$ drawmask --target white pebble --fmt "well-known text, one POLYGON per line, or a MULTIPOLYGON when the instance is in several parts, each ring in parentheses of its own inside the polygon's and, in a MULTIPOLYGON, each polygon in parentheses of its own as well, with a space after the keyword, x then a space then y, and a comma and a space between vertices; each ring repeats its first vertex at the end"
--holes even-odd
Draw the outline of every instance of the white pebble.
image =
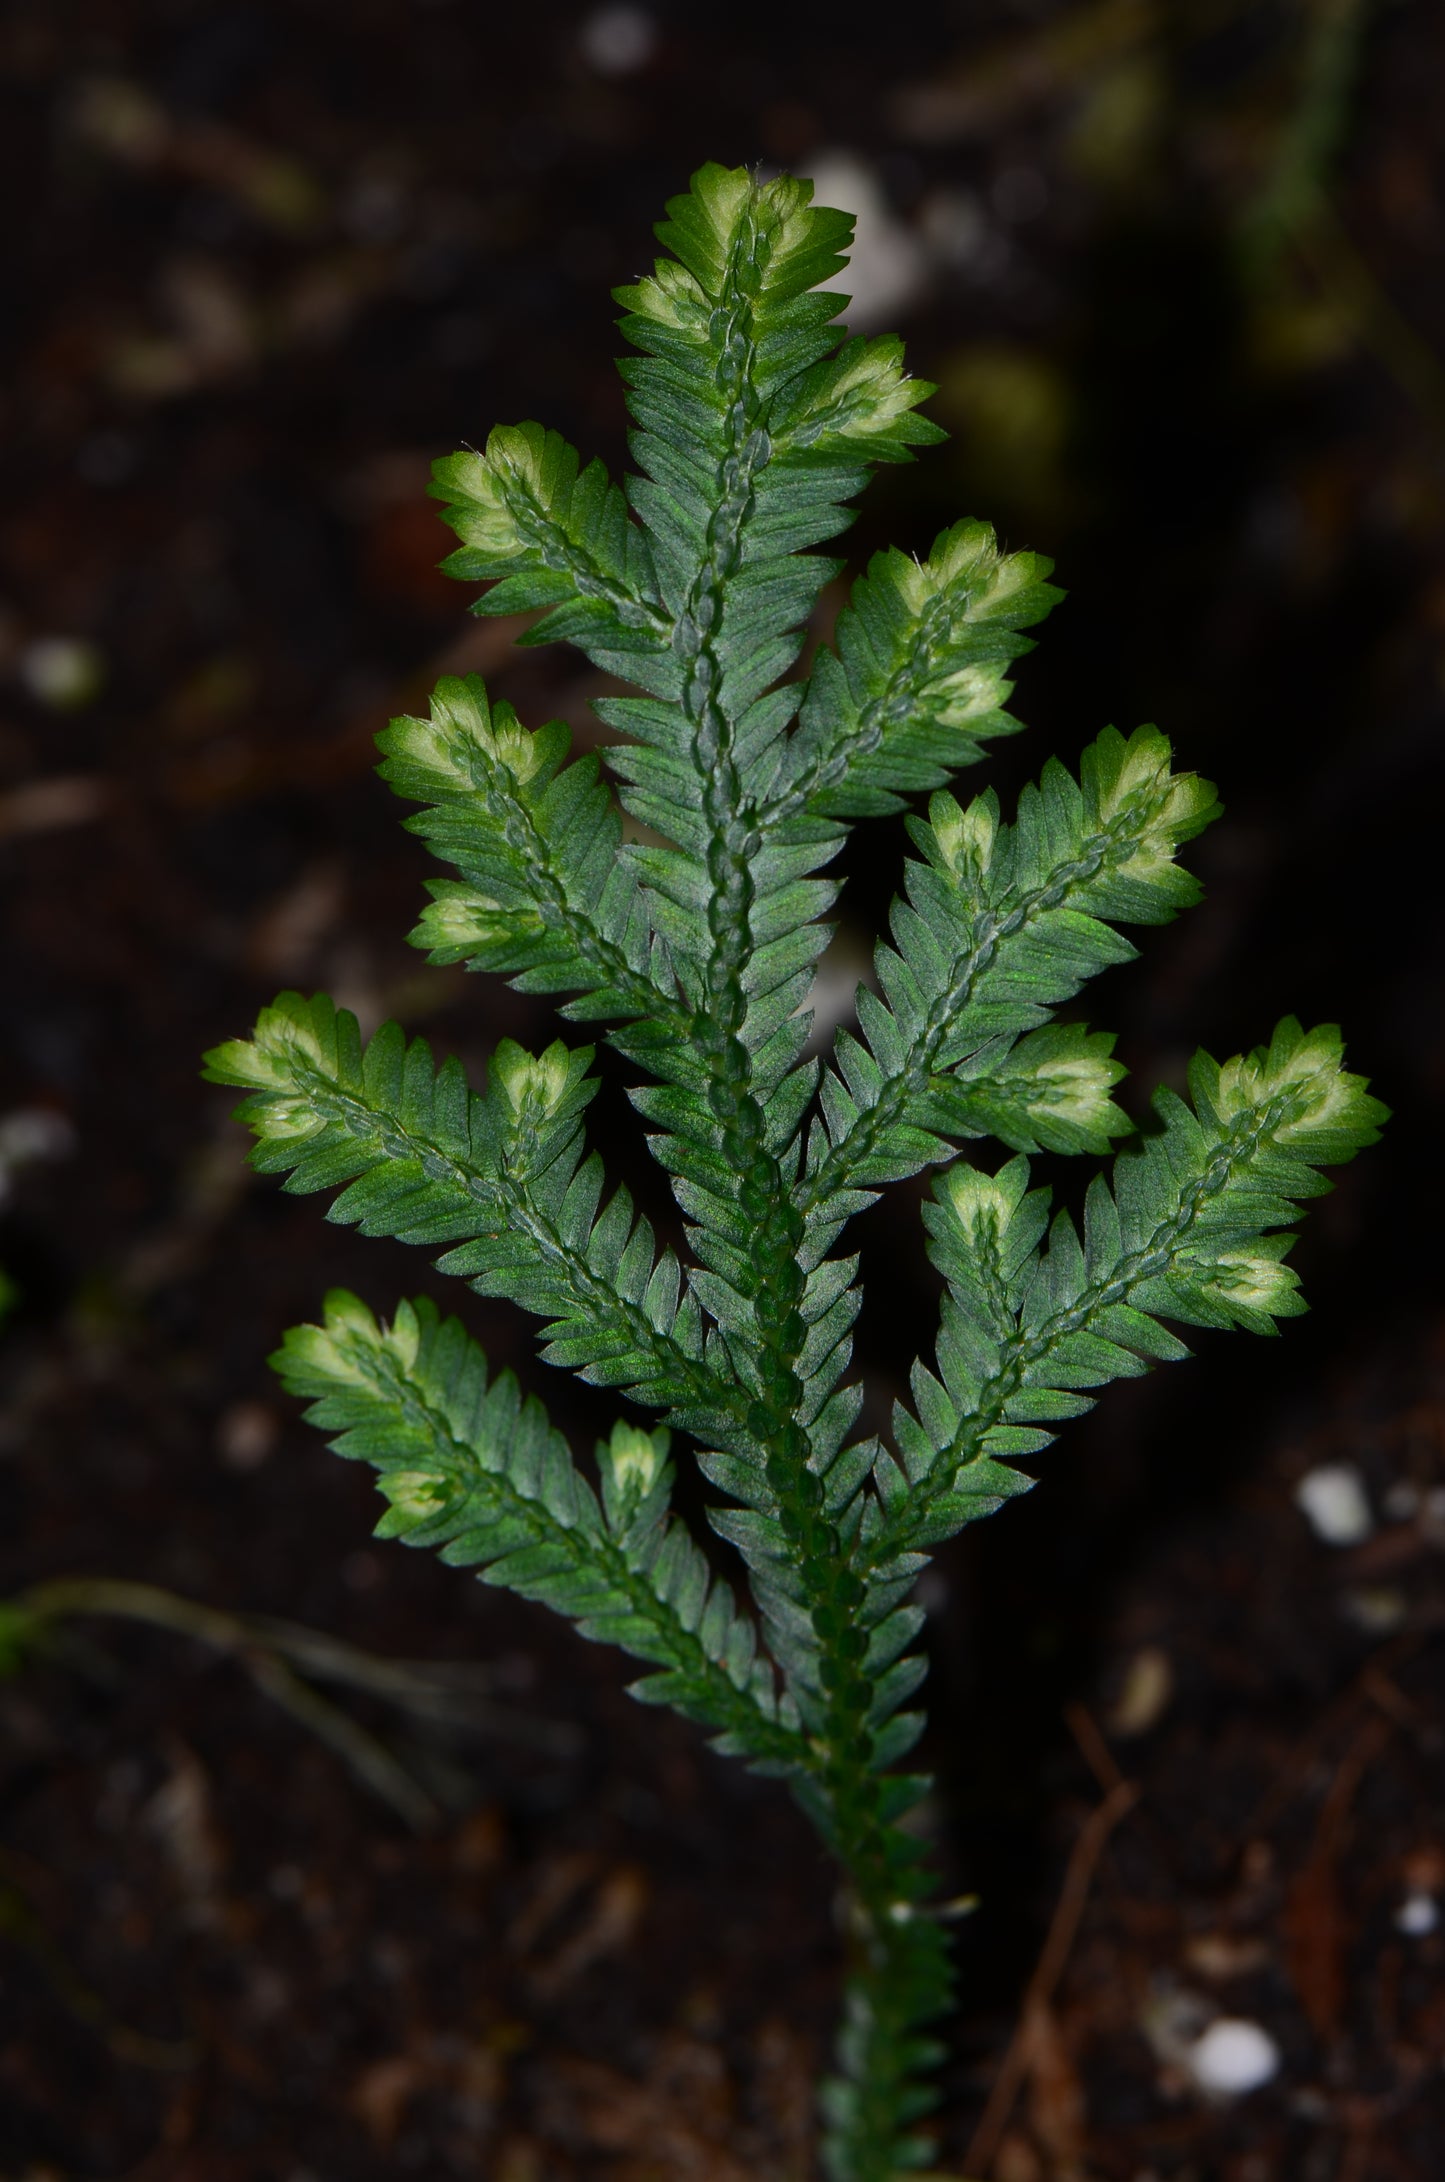
POLYGON ((0 1205, 9 1198, 15 1172, 33 1162, 64 1159, 74 1147, 74 1133, 68 1121, 60 1114, 47 1109, 22 1109, 0 1116, 0 1205))
POLYGON ((1395 1912, 1394 1921, 1397 1930, 1407 1937, 1416 1938, 1426 1937, 1436 1930, 1440 1921, 1439 1905, 1432 1896, 1423 1892, 1414 1892, 1406 1897, 1395 1912))
POLYGON ((854 214, 856 225, 847 268, 827 285, 851 297, 843 318, 850 334, 887 323, 918 299, 929 283, 927 255, 913 230, 893 214, 876 168, 860 155, 846 148, 821 149, 802 164, 813 185, 816 204, 854 214))
POLYGON ((1354 1465, 1338 1463, 1318 1466, 1305 1474, 1295 1487, 1295 1499, 1316 1534, 1325 1543, 1340 1547, 1355 1545, 1370 1537, 1375 1525, 1361 1475, 1354 1465))
POLYGON ((1145 1735, 1158 1723, 1167 1709, 1174 1691, 1174 1671, 1168 1654, 1159 1647, 1151 1645, 1140 1649, 1128 1664, 1118 1699, 1108 1717, 1107 1724, 1114 1734, 1126 1739, 1145 1735))
POLYGON ((583 55, 600 74, 619 77, 630 74, 645 66, 652 56, 656 45, 656 27, 651 15, 639 6, 613 5, 596 10, 584 23, 581 33, 583 55))
POLYGON ((1189 2050, 1185 2062, 1198 2088, 1210 2097, 1227 2098, 1242 2096, 1271 2081, 1281 2066, 1280 2048, 1261 2026, 1246 2019, 1220 2018, 1211 2024, 1189 2050))
POLYGON ((104 678, 104 663, 98 649, 84 639, 60 636, 38 637, 26 646, 17 663, 20 680, 40 702, 59 710, 76 709, 86 704, 96 695, 104 678))

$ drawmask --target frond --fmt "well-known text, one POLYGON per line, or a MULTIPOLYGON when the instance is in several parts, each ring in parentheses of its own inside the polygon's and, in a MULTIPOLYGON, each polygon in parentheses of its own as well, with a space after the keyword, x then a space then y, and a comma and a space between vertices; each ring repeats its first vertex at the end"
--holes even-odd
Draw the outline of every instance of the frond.
POLYGON ((1343 1162, 1376 1138, 1387 1111, 1342 1064, 1342 1047, 1333 1026, 1306 1033, 1292 1017, 1281 1024, 1270 1046, 1219 1065, 1201 1053, 1190 1068, 1191 1105, 1166 1088, 1154 1096, 1159 1129, 1126 1149, 1114 1164, 1112 1189, 1098 1176, 1088 1194, 1082 1239, 1066 1212, 1048 1222, 1048 1192, 1028 1189, 1028 1160, 1019 1156, 990 1178, 960 1161, 939 1178, 925 1215, 932 1257, 948 1281, 935 1375, 919 1365, 913 1379, 916 1416, 899 1406, 894 1427, 900 1454, 862 1536, 861 1555, 872 1569, 948 1534, 977 1514, 976 1495, 997 1492, 1001 1469, 1048 1446, 1056 1423, 1090 1409, 1098 1386, 1189 1353, 1160 1321, 1267 1332, 1304 1308, 1287 1255, 1300 1205, 1330 1187, 1318 1169, 1343 1162))
POLYGON ((1012 686, 1005 678, 1010 662, 1033 647, 1018 632, 1041 619, 1062 594, 1045 581, 1052 564, 1033 553, 1001 554, 988 524, 965 520, 941 535, 922 564, 891 548, 875 555, 839 620, 835 650, 820 649, 796 729, 759 785, 775 825, 802 813, 841 820, 896 810, 903 795, 941 785, 950 772, 979 759, 984 741, 1018 731, 1019 724, 1002 709, 1012 686))
POLYGON ((570 1053, 559 1042, 535 1059, 507 1040, 493 1054, 486 1097, 472 1093, 455 1059, 435 1069, 428 1044, 388 1024, 363 1048, 355 1018, 326 999, 284 994, 260 1016, 253 1042, 233 1041, 207 1057, 210 1080, 246 1086, 251 1094, 237 1111, 257 1136, 252 1161, 263 1172, 287 1174, 289 1191, 343 1188, 328 1216, 369 1233, 447 1250, 437 1262, 486 1296, 504 1296, 545 1320, 543 1356, 599 1384, 618 1386, 701 1432, 729 1434, 740 1399, 705 1363, 702 1317, 671 1252, 657 1254, 651 1227, 620 1188, 602 1206, 602 1164, 584 1151, 581 1116, 598 1086, 588 1075, 591 1048, 570 1053))
POLYGON ((993 1132, 1013 1147, 1101 1150, 1129 1125, 1108 1095, 1123 1069, 1109 1058, 1113 1042, 1076 1029, 1044 1028, 1051 1012, 1098 971, 1135 953, 1115 924, 1164 922, 1198 896, 1197 882, 1174 861, 1178 847, 1207 824, 1217 808, 1209 783, 1171 770, 1169 742, 1155 730, 1142 727, 1127 739, 1109 728, 1084 754, 1078 782, 1055 760, 1021 797, 1015 825, 1000 825, 997 799, 989 792, 964 809, 946 792, 933 796, 928 823, 909 822, 925 860, 907 865, 906 898, 893 907, 893 947, 880 946, 875 959, 882 997, 859 988, 860 1036, 840 1031, 796 1200, 825 1245, 881 1182, 907 1175, 946 1155, 948 1138, 993 1132))
MULTIPOLYGON (((811 184, 785 176, 761 185, 744 171, 705 166, 670 205, 657 237, 671 253, 647 278, 617 292, 624 334, 643 356, 622 366, 639 432, 632 449, 644 476, 631 487, 632 503, 650 534, 661 587, 674 615, 686 611, 709 555, 709 532, 717 512, 712 480, 716 465, 740 456, 744 468, 734 484, 752 498, 726 616, 745 652, 774 644, 804 616, 831 563, 789 564, 793 556, 844 528, 843 504, 864 484, 869 462, 908 459, 910 448, 943 436, 913 412, 932 387, 905 377, 897 341, 848 342, 834 358, 840 335, 832 322, 846 299, 820 286, 842 270, 853 227, 849 215, 813 207, 811 184)), ((797 647, 789 643, 758 688, 775 680, 797 647)))
POLYGON ((427 718, 397 719, 380 739, 390 786, 421 808, 407 823, 448 867, 413 938, 435 961, 491 971, 595 1021, 646 1078, 629 1092, 687 1223, 686 1269, 585 1151, 591 1052, 497 1046, 484 1094, 392 1024, 369 1042, 331 1001, 283 994, 254 1033, 210 1055, 211 1079, 244 1087, 257 1167, 336 1196, 330 1217, 439 1251, 439 1268, 535 1314, 547 1359, 648 1404, 697 1440, 713 1529, 742 1555, 758 1619, 743 1616, 668 1508, 667 1435, 621 1424, 599 1453, 600 1499, 543 1415, 429 1304, 403 1304, 389 1329, 348 1296, 288 1337, 278 1365, 343 1452, 375 1462, 391 1508, 381 1527, 555 1607, 649 1664, 639 1695, 670 1702, 789 1785, 850 1872, 860 1940, 824 2153, 833 2182, 878 2182, 925 2163, 918 2078, 937 2055, 921 2028, 947 1997, 947 1965, 918 1844, 899 1822, 928 1784, 897 1769, 920 1733, 917 1577, 935 1543, 1031 1486, 1018 1467, 1108 1382, 1187 1353, 1170 1324, 1268 1329, 1299 1307, 1287 1232, 1321 1173, 1372 1139, 1384 1111, 1343 1068, 1337 1036, 1286 1021, 1267 1050, 1191 1071, 1191 1103, 1159 1092, 1156 1119, 1089 1188, 1082 1234, 1029 1183, 1029 1153, 1105 1154, 1128 1131, 1111 1037, 1055 1017, 1093 975, 1134 955, 1121 926, 1164 923, 1199 894, 1178 852, 1217 812, 1210 784, 1178 771, 1158 730, 1104 731, 1072 774, 1051 760, 1006 825, 991 792, 961 805, 943 783, 1015 728, 1008 675, 1056 598, 1048 564, 968 520, 941 533, 926 560, 877 553, 806 680, 794 671, 839 536, 872 469, 939 439, 896 339, 844 339, 837 322, 852 219, 812 203, 809 183, 707 165, 669 206, 654 270, 620 291, 635 475, 618 484, 539 422, 505 427, 437 464, 433 489, 459 542, 446 569, 486 589, 473 611, 539 613, 524 642, 566 639, 627 688, 594 706, 624 740, 604 754, 616 795, 557 722, 530 731, 474 677, 439 682, 427 718), (863 1391, 849 1380, 858 1260, 829 1253, 882 1184, 948 1160, 924 1219, 947 1289, 933 1361, 917 1364, 889 1446, 854 1437, 863 1391), (934 790, 857 1019, 824 1067, 806 1058, 812 982, 838 889, 826 873, 852 821, 891 812, 934 790), (991 1175, 954 1158, 956 1144, 990 1135, 1016 1155, 991 1175))
POLYGON ((635 873, 620 855, 621 821, 592 756, 565 764, 570 736, 559 722, 529 732, 505 703, 491 704, 480 676, 439 681, 426 718, 397 718, 377 740, 387 759, 379 770, 398 795, 428 807, 405 823, 462 877, 430 885, 433 899, 412 939, 437 963, 454 962, 507 975, 523 991, 572 990, 584 995, 565 1011, 575 1017, 621 1016, 671 1020, 675 990, 656 948, 635 873))
POLYGON ((629 518, 625 498, 596 460, 582 470, 577 452, 558 434, 530 422, 492 430, 483 453, 465 449, 434 464, 430 492, 446 506, 443 519, 463 543, 442 565, 446 573, 465 581, 488 581, 493 587, 477 601, 472 611, 488 616, 547 606, 543 620, 520 641, 535 643, 567 638, 604 663, 619 662, 623 673, 633 655, 665 653, 672 629, 660 604, 646 536, 629 518))
POLYGON ((307 1413, 340 1455, 372 1462, 388 1505, 376 1535, 434 1549, 452 1565, 476 1567, 484 1580, 545 1604, 572 1620, 583 1637, 616 1644, 655 1669, 632 1688, 645 1702, 666 1702, 712 1729, 719 1746, 772 1773, 797 1770, 804 1754, 770 1667, 757 1654, 755 1630, 725 1585, 715 1581, 683 1525, 669 1515, 668 1435, 619 1424, 598 1451, 602 1496, 584 1479, 538 1400, 523 1397, 509 1372, 489 1380, 486 1356, 455 1319, 442 1319, 430 1301, 402 1302, 390 1326, 380 1323, 354 1295, 337 1290, 327 1298, 324 1324, 292 1328, 272 1361, 287 1389, 312 1403, 307 1413))

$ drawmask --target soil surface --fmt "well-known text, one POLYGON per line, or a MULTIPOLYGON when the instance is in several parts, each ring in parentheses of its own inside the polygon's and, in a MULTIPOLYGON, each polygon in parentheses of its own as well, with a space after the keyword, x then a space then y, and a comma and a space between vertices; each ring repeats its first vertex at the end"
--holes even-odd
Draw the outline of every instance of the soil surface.
MULTIPOLYGON (((937 2164, 988 2182, 1429 2182, 1445 2148, 1445 1586, 1445 1300, 1440 1291, 1442 497, 1445 383, 1438 112, 1445 20, 1421 1, 928 6, 862 24, 817 6, 493 9, 373 0, 14 0, 0 33, 10 268, 0 553, 1 1263, 19 1295, 0 1336, 4 1592, 62 1578, 155 1588, 73 1592, 46 1648, 21 1647, 0 1689, 0 2174, 5 2182, 804 2181, 840 1966, 831 1874, 789 1801, 626 1695, 626 1665, 535 1610, 371 1537, 376 1498, 280 1397, 265 1356, 340 1281, 381 1307, 440 1282, 404 1248, 365 1242, 248 1172, 227 1096, 198 1083, 198 1056, 285 986, 332 990, 372 1025, 394 1014, 479 1070, 498 1036, 549 1037, 546 1005, 424 964, 407 946, 426 861, 373 772, 373 734, 443 672, 476 667, 533 722, 560 714, 588 739, 599 678, 566 649, 516 651, 433 567, 448 543, 422 493, 432 456, 526 415, 625 463, 610 287, 645 266, 662 201, 704 157, 816 167, 829 195, 874 208, 855 276, 867 327, 900 326, 952 440, 874 487, 848 550, 926 546, 963 511, 1055 556, 1069 595, 1021 671, 1015 707, 1030 726, 991 767, 1006 800, 1053 749, 1069 760, 1104 722, 1158 718, 1228 811, 1192 853, 1208 900, 1088 994, 1088 1020, 1117 1030, 1137 1112, 1199 1042, 1222 1054, 1263 1039, 1282 1012, 1339 1021, 1396 1120, 1311 1214, 1296 1258, 1315 1308, 1274 1342, 1202 1337, 1197 1360, 1116 1390, 1039 1463, 1040 1490, 942 1555, 926 1577, 934 1796, 924 1813, 947 1892, 967 1894, 937 2164), (1350 1543, 1321 1538, 1295 1488, 1336 1465, 1364 1492, 1350 1543), (1202 2090, 1199 2036, 1248 2024, 1259 2087, 1202 2090)), ((936 1294, 917 1219, 920 1182, 859 1222, 872 1287, 857 1350, 880 1424, 936 1294)), ((613 1410, 535 1361, 527 1321, 457 1292, 471 1326, 585 1448, 613 1410)), ((904 836, 891 822, 851 843, 834 982, 845 997, 895 887, 904 836)), ((610 1062, 595 1137, 666 1224, 610 1062)))

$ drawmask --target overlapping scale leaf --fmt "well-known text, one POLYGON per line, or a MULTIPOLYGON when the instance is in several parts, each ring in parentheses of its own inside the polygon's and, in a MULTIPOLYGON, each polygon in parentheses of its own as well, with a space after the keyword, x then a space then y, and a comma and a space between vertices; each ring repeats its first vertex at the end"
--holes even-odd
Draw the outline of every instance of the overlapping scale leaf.
POLYGON ((257 1135, 252 1162, 263 1171, 288 1174, 291 1191, 344 1188, 329 1217, 362 1230, 447 1250, 438 1263, 484 1294, 504 1296, 546 1320, 544 1355, 597 1383, 620 1386, 700 1430, 724 1436, 734 1429, 740 1400, 706 1367, 701 1315, 670 1251, 657 1256, 651 1229, 621 1188, 604 1203, 601 1164, 584 1153, 580 1118, 597 1085, 587 1074, 591 1049, 570 1053, 558 1042, 537 1058, 506 1040, 493 1053, 486 1097, 472 1093, 455 1059, 435 1068, 425 1039, 407 1042, 396 1024, 387 1025, 363 1048, 355 1018, 326 999, 284 994, 260 1018, 253 1042, 234 1041, 208 1056, 209 1077, 251 1090, 239 1113, 257 1135))
POLYGON ((1192 1106, 1167 1089, 1155 1095, 1158 1128, 1119 1154, 1111 1187, 1099 1176, 1088 1191, 1082 1237, 1067 1212, 1048 1222, 1048 1192, 1028 1189, 1028 1161, 1019 1156, 990 1177, 959 1161, 939 1178, 925 1215, 931 1255, 948 1282, 935 1374, 919 1365, 913 1379, 914 1412, 899 1408, 894 1425, 907 1479, 864 1536, 862 1556, 872 1566, 949 1534, 967 1515, 959 1496, 998 1493, 1009 1463, 1047 1447, 1058 1423, 1090 1408, 1098 1386, 1189 1353, 1161 1321, 1266 1332, 1304 1307, 1286 1257, 1301 1204, 1330 1187, 1319 1169, 1346 1160, 1375 1139, 1386 1111, 1342 1065, 1343 1049, 1332 1025, 1306 1033, 1292 1017, 1281 1024, 1269 1046, 1220 1065, 1201 1053, 1190 1071, 1192 1106))
POLYGON ((979 758, 982 743, 1019 726, 1003 709, 1010 690, 1007 666, 1032 646, 1019 632, 1044 617, 1061 594, 1046 581, 1052 564, 1031 553, 1002 554, 988 524, 965 520, 940 535, 923 563, 892 548, 875 555, 838 622, 835 648, 818 654, 797 729, 761 783, 778 822, 800 813, 847 819, 896 810, 903 795, 940 784, 950 772, 979 758))
POLYGON ((846 520, 840 505, 866 481, 858 452, 845 465, 772 467, 767 413, 782 391, 838 343, 832 320, 843 299, 810 291, 841 268, 852 224, 845 215, 813 210, 808 186, 785 177, 761 187, 745 171, 707 167, 694 176, 691 191, 672 201, 658 237, 677 257, 659 261, 652 275, 616 293, 625 310, 621 330, 642 355, 621 365, 638 430, 630 444, 642 475, 629 481, 629 496, 651 543, 663 599, 682 626, 683 651, 719 531, 730 540, 728 598, 712 601, 710 626, 725 674, 720 699, 735 718, 785 671, 798 651, 799 630, 832 563, 794 560, 800 550, 836 534, 846 520))
MULTIPOLYGON (((648 691, 678 707, 665 732, 675 755, 687 750, 685 722, 695 716, 692 661, 704 646, 716 671, 715 698, 738 732, 749 780, 791 716, 799 691, 783 697, 774 687, 795 660, 818 590, 840 564, 808 553, 852 521, 848 508, 875 462, 909 460, 911 448, 944 436, 915 410, 933 388, 906 375, 896 339, 841 341, 835 318, 845 299, 818 286, 842 270, 852 235, 852 217, 811 205, 811 184, 785 176, 762 184, 745 170, 702 168, 656 232, 674 255, 616 297, 626 308, 621 328, 642 356, 621 366, 638 429, 630 444, 641 473, 627 489, 651 544, 662 597, 674 620, 674 651, 686 669, 681 687, 633 671, 648 691)), ((639 760, 634 792, 656 803, 672 794, 664 765, 650 753, 639 760)), ((607 715, 622 725, 624 708, 614 705, 607 715)))
POLYGON ((486 1356, 455 1319, 442 1319, 430 1301, 402 1302, 388 1327, 353 1295, 337 1290, 327 1298, 324 1323, 291 1329, 273 1362, 287 1389, 312 1403, 308 1415, 342 1455, 374 1464, 388 1507, 376 1534, 435 1549, 451 1564, 477 1568, 484 1581, 516 1591, 571 1618, 584 1638, 617 1644, 655 1669, 633 1688, 643 1700, 670 1704, 716 1731, 720 1746, 777 1773, 795 1770, 803 1754, 788 1709, 779 1703, 772 1669, 758 1657, 754 1627, 669 1511, 671 1475, 665 1431, 647 1433, 621 1422, 598 1452, 601 1496, 580 1472, 537 1399, 522 1397, 510 1373, 489 1379, 486 1356))
POLYGON ((822 1086, 822 1120, 813 1126, 798 1200, 823 1234, 832 1234, 880 1182, 905 1175, 946 1154, 946 1139, 992 1132, 1014 1147, 1100 1151, 1129 1125, 1108 1094, 1122 1073, 1109 1040, 1076 1027, 1048 1026, 1049 1011, 1071 998, 1087 978, 1136 951, 1108 920, 1161 923, 1198 895, 1197 882, 1173 860, 1178 847, 1206 824, 1216 808, 1209 783, 1171 770, 1168 742, 1152 728, 1126 738, 1110 728, 1085 752, 1078 782, 1051 760, 1038 786, 1024 789, 1014 825, 1003 826, 991 792, 964 808, 945 792, 932 797, 928 822, 909 822, 924 859, 907 866, 906 898, 893 909, 893 941, 875 956, 881 994, 858 991, 860 1037, 842 1031, 822 1086))
POLYGON ((442 565, 447 574, 492 585, 472 610, 490 616, 546 606, 542 620, 519 641, 535 643, 567 638, 608 667, 626 673, 635 658, 665 659, 672 625, 660 602, 646 536, 630 518, 625 497, 597 460, 582 468, 576 451, 560 435, 533 421, 492 430, 483 453, 467 448, 434 463, 430 492, 445 504, 443 519, 463 543, 442 565))
POLYGON ((619 853, 622 823, 592 755, 567 765, 569 733, 559 722, 529 732, 505 703, 491 704, 480 676, 439 681, 426 718, 400 717, 377 739, 386 757, 380 771, 399 795, 427 806, 406 823, 463 876, 431 884, 432 901, 413 937, 434 962, 466 961, 469 967, 505 974, 523 991, 580 991, 567 1012, 577 1017, 666 1015, 673 984, 658 960, 635 874, 619 853))

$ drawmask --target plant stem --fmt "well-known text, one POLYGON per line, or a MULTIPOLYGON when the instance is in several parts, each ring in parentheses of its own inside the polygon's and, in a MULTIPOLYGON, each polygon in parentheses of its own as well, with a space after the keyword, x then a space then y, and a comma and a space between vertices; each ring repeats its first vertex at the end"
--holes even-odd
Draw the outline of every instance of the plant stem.
POLYGON ((939 2011, 948 1987, 937 1925, 913 1912, 923 1882, 916 1847, 885 1813, 890 1784, 873 1769, 872 1682, 864 1667, 868 1633, 858 1623, 867 1594, 823 1505, 824 1483, 811 1467, 799 1361, 807 1330, 800 1313, 805 1225, 777 1159, 770 1153, 743 1032, 758 831, 735 761, 735 726, 721 700, 722 664, 716 648, 726 586, 739 561, 755 476, 771 453, 755 388, 750 306, 766 264, 770 238, 762 227, 746 222, 719 305, 727 320, 718 385, 727 402, 725 448, 718 466, 719 501, 708 532, 708 549, 673 635, 709 828, 710 952, 693 1034, 713 1064, 709 1098, 747 1229, 747 1263, 763 1379, 747 1417, 787 1546, 796 1599, 812 1627, 812 1659, 796 1696, 815 1751, 813 1811, 847 1873, 855 1954, 840 2050, 841 2073, 824 2098, 830 2126, 825 2157, 834 2182, 887 2182, 910 2157, 902 2131, 928 2101, 916 2079, 932 2053, 915 2035, 920 2021, 939 2011))

